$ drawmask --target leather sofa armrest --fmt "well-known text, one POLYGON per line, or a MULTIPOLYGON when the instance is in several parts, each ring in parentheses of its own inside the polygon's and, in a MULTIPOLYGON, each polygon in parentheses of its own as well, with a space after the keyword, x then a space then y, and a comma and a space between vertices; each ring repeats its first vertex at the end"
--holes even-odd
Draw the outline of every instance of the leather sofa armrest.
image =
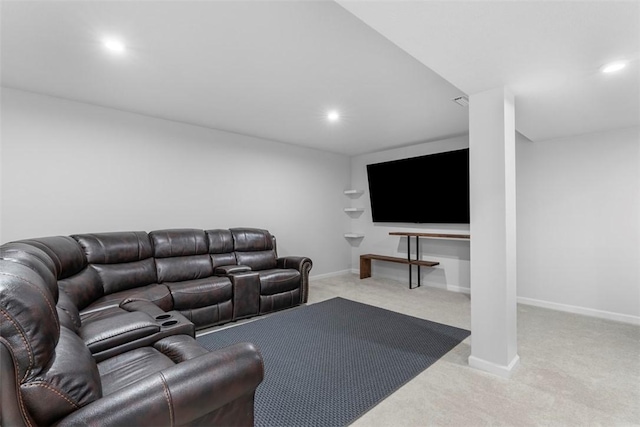
POLYGON ((197 424, 208 415, 220 410, 214 417, 221 425, 253 425, 253 397, 256 389, 263 379, 264 371, 261 355, 254 345, 249 343, 239 343, 186 361, 158 372, 83 407, 64 418, 57 424, 58 427, 95 425, 112 426, 141 426, 156 427, 162 425, 192 425, 197 424), (224 406, 241 400, 246 402, 246 407, 241 411, 229 405, 229 412, 225 419, 224 406), (244 419, 237 419, 239 412, 243 414, 244 419))
POLYGON ((166 285, 158 285, 140 292, 134 293, 119 303, 119 307, 127 311, 133 312, 138 311, 147 313, 153 317, 160 315, 168 311, 173 310, 173 299, 170 291, 166 285))
POLYGON ((187 335, 195 339, 195 325, 178 311, 170 311, 154 316, 144 312, 132 312, 93 322, 83 328, 91 326, 92 331, 80 331, 80 335, 88 346, 95 360, 99 362, 130 350, 152 345, 162 339, 175 335, 187 335), (100 334, 90 342, 88 336, 100 334), (100 324, 96 327, 94 323, 100 324))
POLYGON ((251 271, 251 267, 244 265, 226 265, 222 266, 215 267, 214 274, 217 275, 227 276, 231 274, 251 271))
MULTIPOLYGON (((173 310, 173 299, 169 288, 163 284, 159 284, 135 293, 124 299, 120 304, 120 308, 127 309, 122 305, 137 301, 150 303, 158 307, 164 311, 168 311, 173 310)), ((149 313, 153 315, 155 313, 149 313)))
POLYGON ((297 270, 301 273, 301 303, 305 303, 308 301, 309 277, 309 273, 313 265, 311 259, 307 257, 293 256, 289 256, 285 257, 281 257, 277 258, 277 268, 287 269, 289 268, 297 270))
POLYGON ((153 317, 167 313, 152 302, 147 300, 141 299, 135 299, 127 298, 120 303, 119 306, 121 309, 131 312, 143 312, 153 317))
POLYGON ((93 355, 112 348, 118 347, 133 341, 158 333, 160 330, 160 326, 156 320, 146 313, 140 312, 129 312, 94 321, 83 326, 79 329, 79 334, 93 355))
POLYGON ((309 271, 312 266, 312 260, 306 257, 294 256, 288 256, 286 257, 281 257, 277 258, 277 268, 290 268, 295 269, 302 273, 305 270, 309 271))

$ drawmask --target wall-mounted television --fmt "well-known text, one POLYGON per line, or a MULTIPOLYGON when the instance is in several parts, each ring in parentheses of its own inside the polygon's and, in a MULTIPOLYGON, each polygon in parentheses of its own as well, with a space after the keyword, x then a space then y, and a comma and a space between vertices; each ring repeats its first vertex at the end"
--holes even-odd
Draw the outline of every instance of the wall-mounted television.
POLYGON ((372 216, 373 222, 414 223, 437 223, 466 224, 470 223, 469 200, 469 148, 367 165, 367 174, 372 216))

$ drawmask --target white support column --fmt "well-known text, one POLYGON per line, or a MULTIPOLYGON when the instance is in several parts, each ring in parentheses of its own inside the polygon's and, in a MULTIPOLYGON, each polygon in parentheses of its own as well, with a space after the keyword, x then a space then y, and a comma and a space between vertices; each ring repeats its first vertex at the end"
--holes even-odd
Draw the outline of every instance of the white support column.
POLYGON ((516 258, 516 214, 514 97, 506 88, 497 88, 470 96, 469 124, 470 128, 470 202, 471 216, 470 233, 471 347, 470 366, 504 377, 509 377, 518 364, 517 343, 516 258))

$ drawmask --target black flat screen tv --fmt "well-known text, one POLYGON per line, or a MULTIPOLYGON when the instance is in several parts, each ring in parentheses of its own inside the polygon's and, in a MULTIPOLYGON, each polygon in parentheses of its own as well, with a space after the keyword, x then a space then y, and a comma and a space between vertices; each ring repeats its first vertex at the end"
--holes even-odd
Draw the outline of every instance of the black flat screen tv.
POLYGON ((470 223, 469 200, 469 148, 386 162, 367 165, 367 174, 373 222, 414 223, 435 223, 466 224, 470 223))

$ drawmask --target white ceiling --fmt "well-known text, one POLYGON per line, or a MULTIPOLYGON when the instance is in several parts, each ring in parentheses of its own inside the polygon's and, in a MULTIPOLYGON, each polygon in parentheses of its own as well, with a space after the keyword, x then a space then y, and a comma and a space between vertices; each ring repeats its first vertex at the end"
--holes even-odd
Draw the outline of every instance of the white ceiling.
POLYGON ((512 1, 328 1, 4 1, 0 3, 1 85, 118 109, 350 155, 359 154, 467 133, 468 111, 450 101, 453 97, 507 85, 516 95, 517 131, 534 140, 640 125, 639 88, 640 3, 604 1, 512 1), (121 37, 129 47, 123 56, 113 56, 102 49, 101 40, 106 34, 121 37), (603 63, 620 57, 630 60, 629 67, 616 75, 602 75, 598 70, 603 63), (338 123, 327 123, 325 114, 332 108, 344 115, 338 123))
POLYGON ((2 85, 113 108, 350 155, 465 133, 468 128, 468 111, 452 102, 461 92, 334 2, 248 1, 171 1, 167 2, 131 1, 3 1, 1 28, 2 85), (105 35, 117 35, 129 45, 125 56, 116 57, 103 50, 100 39, 105 35), (343 117, 339 123, 328 123, 325 116, 330 109, 338 109, 343 117))
POLYGON ((367 1, 336 0, 344 7, 468 95, 505 85, 514 93, 516 101, 516 129, 533 141, 640 125, 640 1, 540 1, 405 1, 401 0, 367 1), (627 68, 613 76, 600 73, 602 65, 615 60, 629 60, 627 68))

